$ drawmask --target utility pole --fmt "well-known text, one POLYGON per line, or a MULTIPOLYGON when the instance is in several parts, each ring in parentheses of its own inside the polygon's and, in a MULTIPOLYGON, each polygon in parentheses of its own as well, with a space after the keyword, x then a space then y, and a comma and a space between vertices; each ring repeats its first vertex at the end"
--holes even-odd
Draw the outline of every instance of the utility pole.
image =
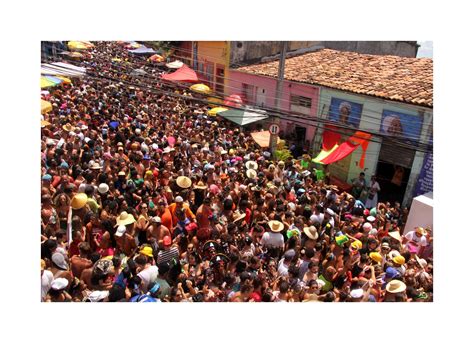
MULTIPOLYGON (((275 103, 275 107, 277 111, 281 110, 280 105, 281 107, 281 101, 284 76, 285 63, 287 48, 287 41, 281 41, 281 50, 280 55, 278 76, 276 92, 275 103)), ((270 145, 271 151, 275 159, 275 153, 278 137, 278 131, 276 134, 271 131, 270 140, 270 145)), ((273 116, 272 125, 277 125, 279 127, 280 119, 273 116)))

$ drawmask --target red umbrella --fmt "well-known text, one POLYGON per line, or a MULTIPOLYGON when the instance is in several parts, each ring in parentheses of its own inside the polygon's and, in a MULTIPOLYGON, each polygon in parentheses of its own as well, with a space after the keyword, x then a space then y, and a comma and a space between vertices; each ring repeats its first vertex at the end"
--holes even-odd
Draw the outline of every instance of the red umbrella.
POLYGON ((243 104, 243 102, 241 96, 237 94, 233 94, 225 98, 224 103, 225 106, 237 107, 241 107, 243 104))

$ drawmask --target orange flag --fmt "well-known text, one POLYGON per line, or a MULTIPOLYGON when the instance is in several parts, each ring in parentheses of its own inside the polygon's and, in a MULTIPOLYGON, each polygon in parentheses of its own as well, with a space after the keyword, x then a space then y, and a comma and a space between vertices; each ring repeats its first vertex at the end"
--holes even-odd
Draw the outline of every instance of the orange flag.
POLYGON ((359 163, 360 169, 364 169, 366 153, 367 148, 370 142, 371 134, 359 131, 356 131, 354 135, 349 138, 349 140, 353 142, 355 144, 360 144, 361 147, 363 152, 362 153, 359 163))

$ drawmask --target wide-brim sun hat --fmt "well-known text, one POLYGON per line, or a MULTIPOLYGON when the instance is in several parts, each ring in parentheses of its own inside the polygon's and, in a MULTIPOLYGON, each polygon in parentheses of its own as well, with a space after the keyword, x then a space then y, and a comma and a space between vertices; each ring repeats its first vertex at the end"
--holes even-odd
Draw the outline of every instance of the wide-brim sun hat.
POLYGON ((71 206, 74 210, 78 210, 83 208, 86 205, 88 197, 87 196, 85 193, 78 193, 72 198, 71 202, 71 206))
POLYGON ((281 232, 284 228, 284 224, 281 222, 276 220, 272 220, 268 222, 269 227, 272 232, 281 232))
POLYGON ((312 226, 311 226, 307 227, 304 227, 303 230, 304 232, 310 239, 317 240, 319 236, 316 227, 312 226))
POLYGON ((257 173, 256 170, 252 169, 248 169, 246 172, 246 176, 251 179, 255 179, 257 177, 257 173))
POLYGON ((402 241, 402 239, 400 233, 397 231, 392 231, 388 233, 389 236, 395 239, 400 242, 402 241))
POLYGON ((177 185, 181 188, 187 189, 187 188, 191 187, 192 183, 191 179, 185 176, 179 176, 176 181, 177 185))
POLYGON ((247 169, 251 169, 255 170, 259 167, 258 166, 257 162, 253 161, 249 161, 245 163, 245 165, 247 169))
POLYGON ((98 190, 100 194, 104 194, 108 192, 109 190, 109 186, 105 183, 101 183, 98 188, 98 190))
POLYGON ((128 213, 125 211, 124 211, 117 217, 116 218, 116 224, 119 225, 123 225, 125 226, 133 223, 136 221, 133 215, 128 213))
POLYGON ((406 284, 403 282, 399 280, 393 280, 386 284, 386 291, 390 293, 399 293, 405 291, 406 287, 406 284))

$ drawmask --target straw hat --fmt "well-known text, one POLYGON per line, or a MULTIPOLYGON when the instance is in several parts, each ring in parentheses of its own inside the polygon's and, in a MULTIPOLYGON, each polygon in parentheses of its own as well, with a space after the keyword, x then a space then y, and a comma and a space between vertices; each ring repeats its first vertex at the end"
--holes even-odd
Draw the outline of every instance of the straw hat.
POLYGON ((123 211, 117 218, 116 216, 116 221, 117 225, 125 225, 125 226, 133 223, 136 221, 133 215, 131 214, 129 214, 125 211, 123 211))
POLYGON ((304 227, 303 231, 309 238, 314 240, 318 239, 319 236, 317 230, 314 226, 310 226, 308 227, 304 227))
POLYGON ((246 217, 246 214, 244 213, 238 214, 240 213, 234 213, 233 218, 233 223, 234 223, 238 222, 246 217))
POLYGON ((253 169, 248 169, 246 172, 247 177, 251 179, 255 179, 257 176, 257 172, 253 169))
POLYGON ((425 235, 426 233, 425 229, 422 227, 416 227, 415 232, 422 235, 425 235))
POLYGON ((284 228, 284 224, 279 221, 275 220, 271 220, 273 221, 269 221, 268 224, 272 232, 279 232, 283 230, 284 228))
POLYGON ((405 291, 406 287, 406 284, 401 281, 397 280, 393 280, 386 284, 386 291, 390 293, 399 293, 405 291))
POLYGON ((393 231, 388 233, 390 237, 391 237, 395 239, 400 242, 402 242, 402 239, 399 232, 397 231, 393 231))
POLYGON ((258 164, 254 161, 247 161, 245 165, 247 169, 251 169, 256 170, 258 168, 258 164))
POLYGON ((100 194, 104 194, 108 192, 109 190, 109 186, 105 183, 101 183, 98 188, 98 190, 100 194))
POLYGON ((69 123, 66 124, 62 126, 63 130, 67 131, 68 132, 74 129, 74 127, 69 123))
POLYGON ((415 254, 415 258, 418 264, 423 268, 425 268, 427 265, 427 261, 425 259, 421 259, 416 255, 415 254))
POLYGON ((42 120, 41 123, 41 128, 43 128, 51 125, 51 123, 45 120, 42 120))
POLYGON ((71 207, 75 210, 77 210, 83 208, 86 204, 88 199, 86 194, 84 193, 77 193, 73 198, 71 202, 71 207))
POLYGON ((193 188, 198 189, 207 189, 207 185, 206 184, 205 185, 203 181, 199 181, 193 188))
POLYGON ((90 169, 94 170, 98 170, 102 168, 101 167, 99 163, 98 162, 94 162, 90 168, 90 169))
POLYGON ((191 187, 192 183, 191 179, 185 176, 179 176, 176 181, 177 185, 182 188, 186 188, 184 189, 191 187))
POLYGON ((376 262, 380 264, 382 262, 383 258, 378 252, 371 252, 369 255, 370 258, 376 262))

